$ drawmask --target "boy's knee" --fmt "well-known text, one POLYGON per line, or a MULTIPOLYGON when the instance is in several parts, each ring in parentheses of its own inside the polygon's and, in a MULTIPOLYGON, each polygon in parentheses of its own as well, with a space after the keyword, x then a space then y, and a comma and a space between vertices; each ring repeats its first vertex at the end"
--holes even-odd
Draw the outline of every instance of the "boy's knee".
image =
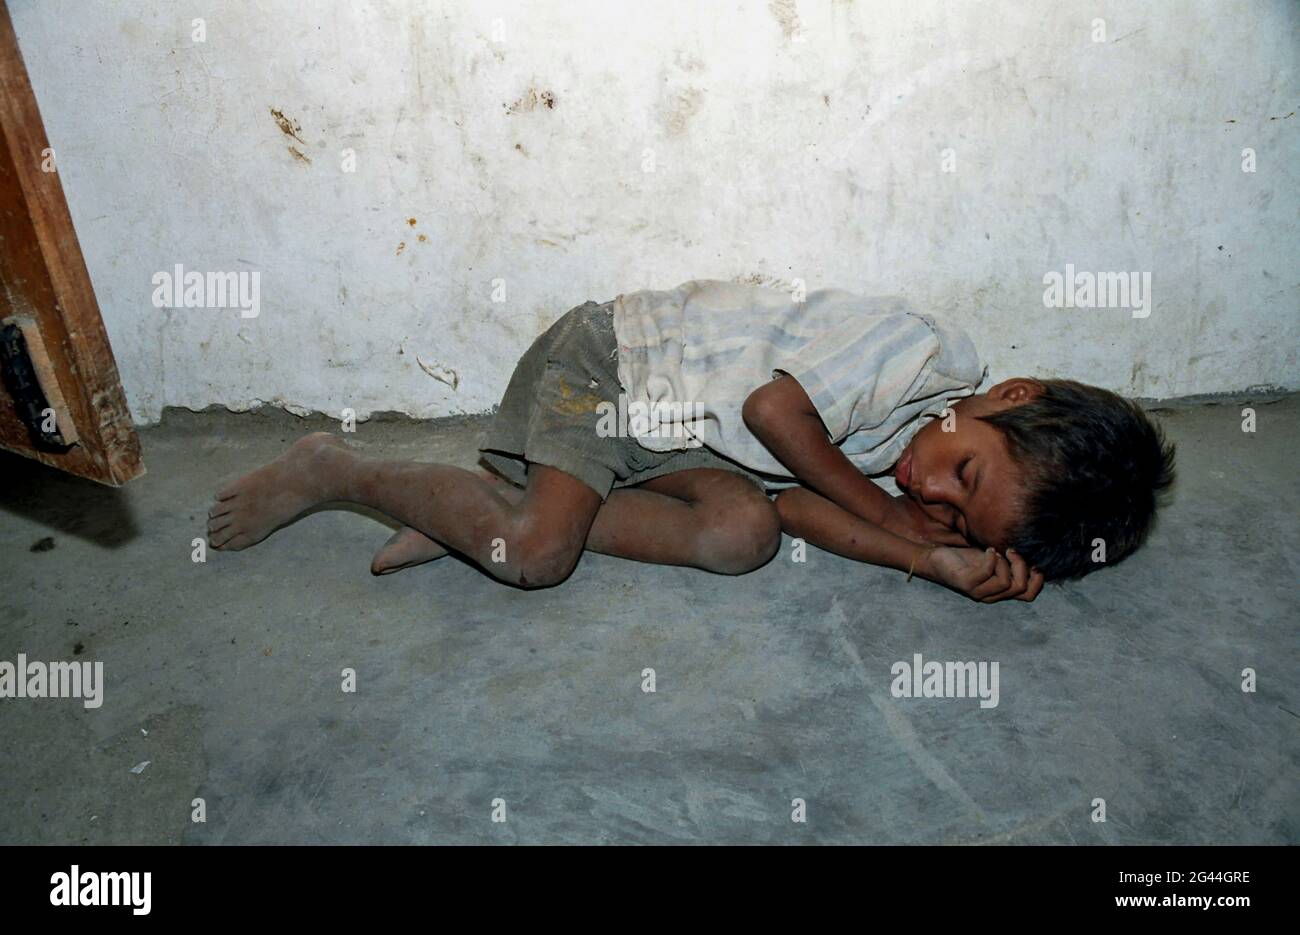
POLYGON ((537 588, 553 586, 562 582, 571 574, 581 554, 583 543, 570 541, 570 537, 548 530, 525 530, 505 543, 506 553, 502 577, 524 588, 537 588))
POLYGON ((774 505, 765 495, 756 489, 706 505, 698 542, 699 565, 717 573, 736 575, 752 571, 767 563, 779 549, 781 536, 781 521, 774 505))

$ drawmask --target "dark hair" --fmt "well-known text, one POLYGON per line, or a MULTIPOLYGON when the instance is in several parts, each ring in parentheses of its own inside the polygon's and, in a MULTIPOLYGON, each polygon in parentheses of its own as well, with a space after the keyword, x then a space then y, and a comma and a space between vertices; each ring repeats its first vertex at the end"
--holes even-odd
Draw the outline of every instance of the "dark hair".
POLYGON ((1134 552, 1143 542, 1154 520, 1157 495, 1174 481, 1174 444, 1166 442, 1159 426, 1135 403, 1109 391, 1068 380, 1042 380, 1043 394, 1030 401, 981 418, 1003 432, 1012 456, 1026 473, 1025 517, 1010 532, 1011 545, 1048 580, 1079 578, 1104 565, 1094 560, 1094 540, 1104 540, 1105 564, 1115 564, 1134 552))

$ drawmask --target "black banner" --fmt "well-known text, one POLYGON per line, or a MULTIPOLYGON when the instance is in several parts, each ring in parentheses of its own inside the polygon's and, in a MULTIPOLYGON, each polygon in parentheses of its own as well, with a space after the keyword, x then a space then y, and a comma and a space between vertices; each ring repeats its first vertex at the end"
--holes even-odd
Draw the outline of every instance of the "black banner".
POLYGON ((404 847, 8 848, 2 851, 6 918, 119 923, 257 921, 327 922, 363 921, 437 906, 472 916, 511 908, 545 917, 606 913, 611 897, 626 908, 628 924, 677 918, 686 906, 709 907, 733 920, 776 910, 829 909, 924 926, 939 921, 1042 921, 1047 911, 1056 919, 1210 920, 1229 926, 1262 909, 1276 913, 1290 902, 1281 892, 1292 876, 1290 849, 1225 847, 1136 848, 844 848, 819 853, 729 848, 727 855, 676 850, 670 855, 623 848, 594 857, 579 847, 548 855, 461 848, 455 854, 404 847))

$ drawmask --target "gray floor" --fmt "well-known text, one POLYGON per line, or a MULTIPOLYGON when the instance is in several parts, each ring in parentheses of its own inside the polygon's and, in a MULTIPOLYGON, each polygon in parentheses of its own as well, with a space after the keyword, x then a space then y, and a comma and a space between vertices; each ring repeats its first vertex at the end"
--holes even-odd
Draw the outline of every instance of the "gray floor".
MULTIPOLYGON (((1300 700, 1297 696, 1298 398, 1258 403, 1258 432, 1243 434, 1239 404, 1174 408, 1164 418, 1181 451, 1181 485, 1150 546, 1126 564, 1043 594, 1035 604, 975 605, 936 587, 809 549, 805 564, 790 561, 790 542, 764 570, 736 580, 588 555, 565 586, 528 594, 496 585, 454 559, 378 580, 367 574, 368 556, 388 533, 372 519, 343 511, 314 514, 251 551, 190 561, 213 488, 322 424, 283 416, 175 413, 143 435, 148 476, 116 492, 0 455, 0 553, 7 579, 0 605, 0 658, 103 660, 107 685, 103 707, 86 711, 78 700, 0 700, 0 841, 77 843, 452 842, 826 842, 1295 843, 1300 836, 1300 700), (987 710, 971 699, 892 698, 890 666, 918 652, 927 660, 998 661, 1001 702, 987 710), (358 691, 340 691, 342 669, 356 669, 358 691), (1241 671, 1256 669, 1259 690, 1243 693, 1241 671), (206 800, 207 822, 190 821, 194 798, 206 800), (790 820, 794 798, 806 800, 806 823, 790 820), (655 669, 657 692, 641 691, 644 668, 655 669), (1091 821, 1095 798, 1106 800, 1106 822, 1091 821), (505 822, 492 822, 493 800, 505 800, 505 822)), ((471 450, 483 423, 389 423, 362 424, 353 439, 371 453, 447 461, 471 450)))

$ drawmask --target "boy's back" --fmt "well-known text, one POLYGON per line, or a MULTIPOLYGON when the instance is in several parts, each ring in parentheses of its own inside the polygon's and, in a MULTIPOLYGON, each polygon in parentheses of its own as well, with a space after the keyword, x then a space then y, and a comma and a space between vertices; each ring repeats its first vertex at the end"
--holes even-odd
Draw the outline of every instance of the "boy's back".
POLYGON ((877 474, 892 466, 925 415, 938 415, 950 402, 973 394, 985 371, 971 340, 961 329, 915 312, 897 297, 865 297, 841 290, 816 290, 797 302, 787 293, 757 286, 710 280, 691 280, 671 290, 647 290, 621 295, 613 302, 614 329, 618 340, 618 378, 630 402, 657 409, 667 418, 676 418, 673 405, 687 403, 681 431, 644 432, 637 441, 648 449, 662 451, 685 447, 690 438, 754 471, 777 479, 794 477, 745 426, 741 414, 744 402, 755 389, 782 373, 795 378, 812 401, 830 437, 862 473, 877 474))

